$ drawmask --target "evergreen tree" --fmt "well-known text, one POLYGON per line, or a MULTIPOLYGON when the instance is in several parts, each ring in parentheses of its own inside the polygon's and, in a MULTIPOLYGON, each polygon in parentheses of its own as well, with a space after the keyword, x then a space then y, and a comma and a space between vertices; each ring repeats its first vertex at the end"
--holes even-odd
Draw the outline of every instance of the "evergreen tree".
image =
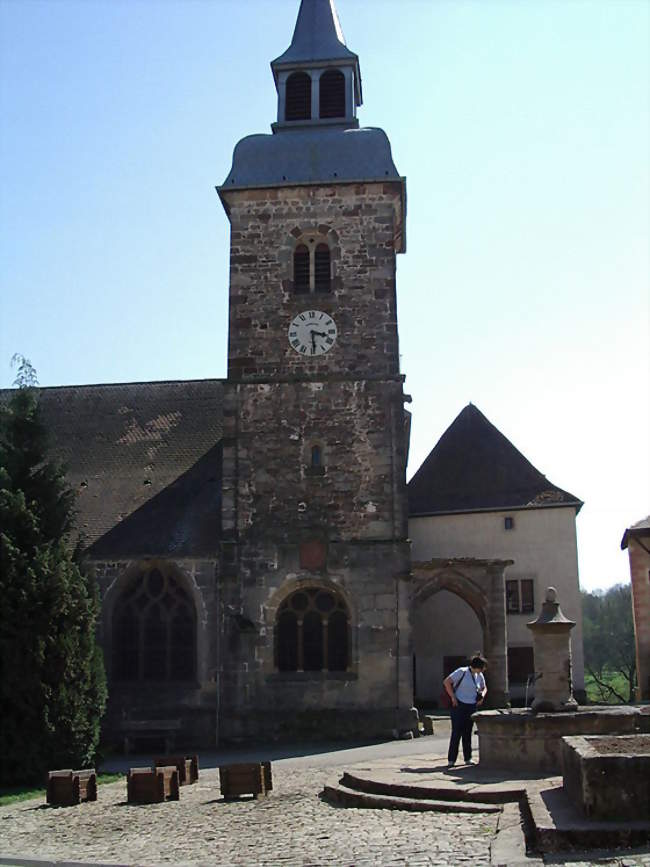
POLYGON ((0 410, 0 703, 0 782, 7 784, 39 780, 48 769, 86 766, 93 762, 99 739, 99 726, 107 698, 102 655, 95 638, 95 626, 99 610, 99 597, 95 580, 81 571, 73 543, 74 493, 67 487, 62 469, 48 457, 46 431, 40 417, 33 368, 22 358, 17 390, 0 410))

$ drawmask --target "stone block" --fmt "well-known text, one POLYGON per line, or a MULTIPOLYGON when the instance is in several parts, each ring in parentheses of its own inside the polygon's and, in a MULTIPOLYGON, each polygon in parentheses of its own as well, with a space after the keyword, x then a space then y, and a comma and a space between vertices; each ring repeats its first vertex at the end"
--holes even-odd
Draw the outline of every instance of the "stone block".
POLYGON ((601 735, 562 737, 562 756, 563 786, 569 798, 587 818, 607 820, 650 820, 650 735, 636 734, 621 736, 601 735))

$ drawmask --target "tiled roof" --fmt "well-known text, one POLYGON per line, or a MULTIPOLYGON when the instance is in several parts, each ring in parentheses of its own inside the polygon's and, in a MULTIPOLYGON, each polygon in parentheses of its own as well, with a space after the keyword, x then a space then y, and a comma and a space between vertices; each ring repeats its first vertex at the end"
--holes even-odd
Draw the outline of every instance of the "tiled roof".
POLYGON ((571 505, 579 509, 582 503, 579 499, 548 481, 474 405, 468 404, 445 432, 408 485, 410 516, 491 510, 550 507, 571 505))
POLYGON ((153 555, 197 556, 213 554, 218 544, 220 531, 222 410, 223 380, 203 380, 39 388, 39 402, 44 422, 50 435, 52 454, 63 462, 69 483, 77 493, 78 525, 91 557, 103 559, 153 555))
POLYGON ((626 550, 630 538, 646 537, 650 535, 650 516, 647 517, 634 524, 630 527, 626 529, 621 542, 621 548, 626 550))

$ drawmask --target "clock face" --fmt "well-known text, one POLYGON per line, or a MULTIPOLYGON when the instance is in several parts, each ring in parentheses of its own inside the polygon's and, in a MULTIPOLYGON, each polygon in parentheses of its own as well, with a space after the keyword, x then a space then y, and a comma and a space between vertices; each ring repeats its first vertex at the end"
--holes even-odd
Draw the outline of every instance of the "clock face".
POLYGON ((308 310, 300 313, 293 319, 288 330, 288 340, 293 349, 302 356, 315 356, 322 355, 330 351, 336 342, 337 334, 337 328, 333 319, 327 314, 317 310, 308 310))

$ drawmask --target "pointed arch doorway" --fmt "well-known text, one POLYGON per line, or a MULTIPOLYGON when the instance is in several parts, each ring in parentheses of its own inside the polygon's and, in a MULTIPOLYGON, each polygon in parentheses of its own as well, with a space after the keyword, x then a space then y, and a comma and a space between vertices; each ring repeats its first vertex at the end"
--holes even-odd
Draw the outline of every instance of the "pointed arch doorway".
POLYGON ((486 560, 471 558, 451 558, 412 563, 411 621, 414 653, 414 691, 417 699, 424 704, 433 704, 439 695, 443 677, 466 659, 468 655, 479 649, 487 656, 489 668, 487 673, 489 706, 502 707, 509 703, 507 680, 507 643, 505 593, 505 569, 513 562, 509 560, 486 560))

